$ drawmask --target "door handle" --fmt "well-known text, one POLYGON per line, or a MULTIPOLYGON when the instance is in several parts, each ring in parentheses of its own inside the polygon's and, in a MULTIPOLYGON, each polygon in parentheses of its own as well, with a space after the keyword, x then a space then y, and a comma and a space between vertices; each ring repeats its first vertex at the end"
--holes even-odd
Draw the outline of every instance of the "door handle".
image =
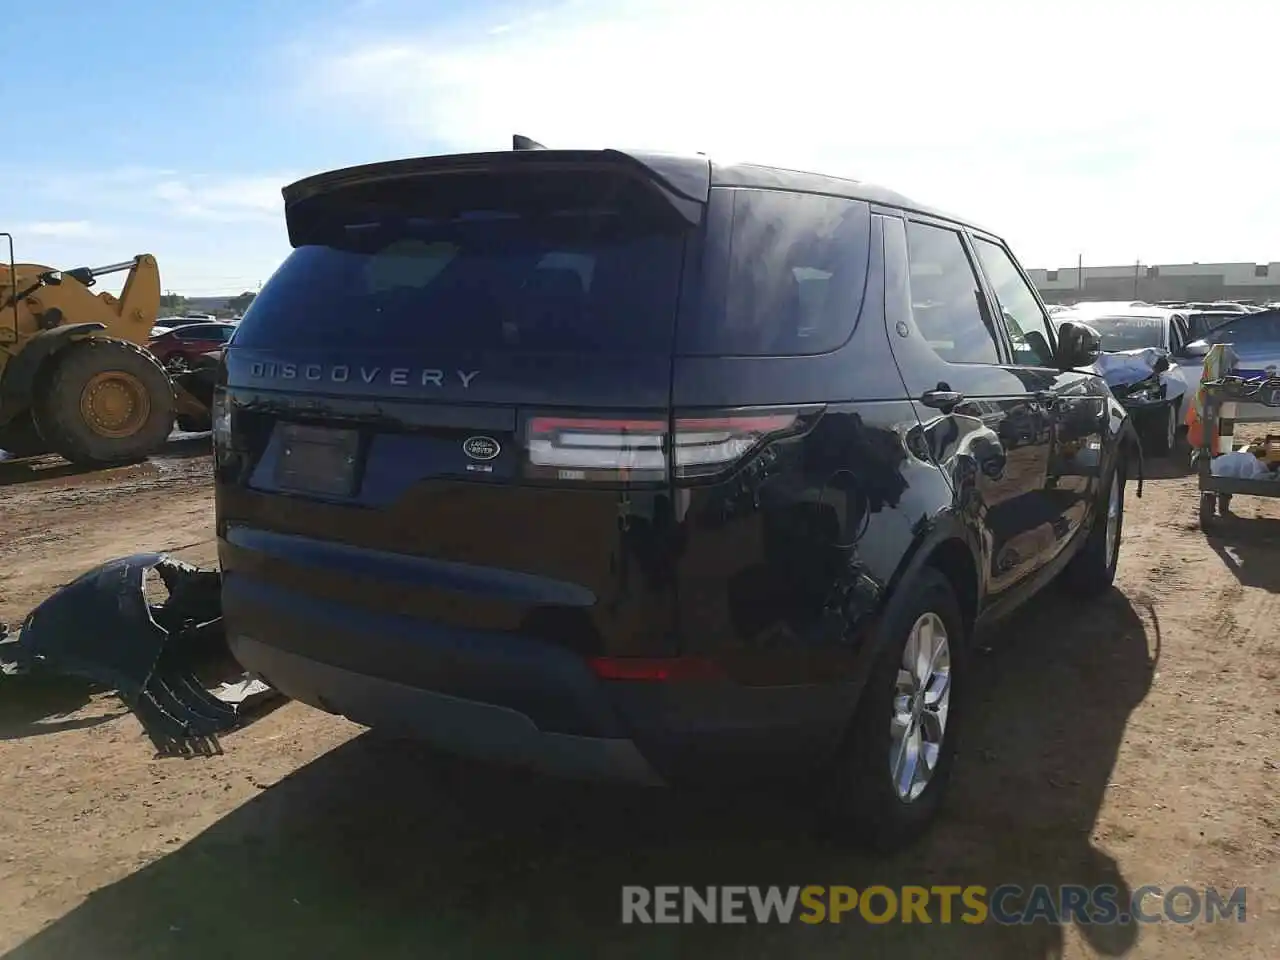
POLYGON ((964 395, 958 392, 947 390, 930 390, 921 395, 920 401, 924 406, 939 410, 945 413, 950 413, 958 405, 964 401, 964 395))

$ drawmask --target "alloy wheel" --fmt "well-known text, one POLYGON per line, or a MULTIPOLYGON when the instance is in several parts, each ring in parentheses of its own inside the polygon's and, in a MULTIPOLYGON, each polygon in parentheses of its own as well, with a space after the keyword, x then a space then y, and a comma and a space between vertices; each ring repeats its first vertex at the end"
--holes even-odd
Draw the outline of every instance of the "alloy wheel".
POLYGON ((1119 543, 1119 537, 1121 510, 1121 487, 1118 475, 1112 478, 1108 499, 1106 522, 1106 554, 1109 564, 1116 562, 1119 543))
POLYGON ((936 772, 946 732, 951 693, 951 656, 947 631, 942 619, 934 612, 926 612, 915 621, 905 645, 897 677, 892 709, 889 766, 894 789, 900 800, 910 802, 920 796, 936 772))

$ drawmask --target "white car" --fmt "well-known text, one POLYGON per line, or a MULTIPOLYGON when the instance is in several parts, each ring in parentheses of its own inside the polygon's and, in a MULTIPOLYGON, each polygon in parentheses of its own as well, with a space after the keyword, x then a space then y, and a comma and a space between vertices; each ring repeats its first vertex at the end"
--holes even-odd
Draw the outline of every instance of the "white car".
POLYGON ((1069 319, 1088 324, 1100 335, 1103 352, 1095 366, 1116 397, 1130 413, 1142 439, 1144 451, 1158 455, 1168 454, 1174 450, 1186 420, 1187 411, 1200 376, 1200 362, 1184 354, 1190 336, 1186 314, 1180 311, 1143 305, 1118 308, 1063 311, 1051 315, 1055 325, 1069 319))

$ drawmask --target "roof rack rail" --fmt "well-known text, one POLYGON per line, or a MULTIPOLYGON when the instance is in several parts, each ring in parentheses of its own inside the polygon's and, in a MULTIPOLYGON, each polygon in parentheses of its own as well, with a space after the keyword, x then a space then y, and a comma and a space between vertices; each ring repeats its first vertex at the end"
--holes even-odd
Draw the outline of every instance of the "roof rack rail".
POLYGON ((512 149, 517 151, 526 150, 543 150, 547 149, 544 145, 526 136, 518 134, 513 134, 513 145, 512 149))

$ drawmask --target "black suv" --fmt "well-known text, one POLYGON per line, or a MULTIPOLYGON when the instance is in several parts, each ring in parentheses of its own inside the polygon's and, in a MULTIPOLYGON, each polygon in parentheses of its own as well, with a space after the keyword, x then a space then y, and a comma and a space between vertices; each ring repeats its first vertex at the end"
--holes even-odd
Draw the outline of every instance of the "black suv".
POLYGON ((533 149, 377 163, 313 176, 283 190, 292 253, 253 302, 225 356, 214 406, 219 544, 227 630, 239 661, 291 697, 395 735, 418 735, 447 748, 570 775, 670 784, 697 778, 821 769, 833 809, 868 839, 888 847, 912 836, 937 808, 950 768, 974 633, 1063 575, 1079 591, 1097 593, 1113 582, 1126 483, 1137 448, 1123 409, 1087 366, 1098 357, 1098 336, 1082 323, 1054 327, 1027 277, 999 237, 862 182, 751 165, 718 165, 705 157, 533 149))

